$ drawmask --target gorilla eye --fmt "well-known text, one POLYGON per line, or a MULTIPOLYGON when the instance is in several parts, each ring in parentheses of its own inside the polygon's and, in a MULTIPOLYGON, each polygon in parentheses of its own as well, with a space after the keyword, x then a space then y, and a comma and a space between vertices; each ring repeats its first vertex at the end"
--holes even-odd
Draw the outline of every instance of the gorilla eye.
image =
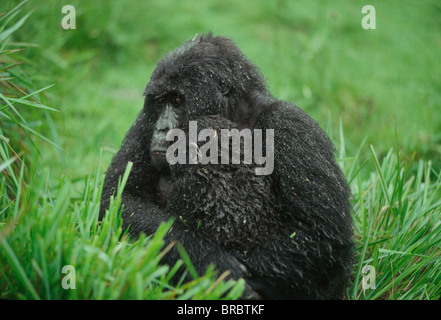
POLYGON ((164 97, 160 97, 160 98, 155 99, 156 104, 161 105, 165 102, 165 98, 164 97))
POLYGON ((171 101, 171 103, 175 106, 177 106, 181 104, 182 103, 182 99, 179 97, 173 97, 171 101))

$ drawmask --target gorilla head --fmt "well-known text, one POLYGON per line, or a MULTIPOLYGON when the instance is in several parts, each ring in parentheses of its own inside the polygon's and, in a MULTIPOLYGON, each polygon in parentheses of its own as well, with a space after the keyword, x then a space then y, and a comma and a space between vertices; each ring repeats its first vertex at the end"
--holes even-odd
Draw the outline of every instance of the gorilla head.
POLYGON ((254 95, 262 95, 266 93, 263 78, 255 66, 249 62, 233 42, 228 39, 209 35, 197 37, 185 43, 175 50, 166 55, 158 64, 145 90, 145 107, 149 119, 158 119, 154 126, 150 149, 153 165, 157 168, 167 168, 165 154, 167 148, 166 135, 169 130, 189 121, 204 115, 220 115, 225 118, 240 123, 240 127, 252 127, 260 112, 258 108, 248 108, 254 95))

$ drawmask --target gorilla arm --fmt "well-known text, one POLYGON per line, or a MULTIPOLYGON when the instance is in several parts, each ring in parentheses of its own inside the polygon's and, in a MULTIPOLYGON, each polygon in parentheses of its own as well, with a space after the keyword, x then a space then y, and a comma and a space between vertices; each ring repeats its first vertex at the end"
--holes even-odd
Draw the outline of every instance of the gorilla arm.
MULTIPOLYGON (((122 196, 122 201, 124 208, 122 215, 123 223, 123 230, 129 227, 129 234, 137 238, 141 232, 149 235, 155 233, 160 223, 169 221, 173 216, 158 207, 157 201, 158 183, 160 174, 152 167, 149 153, 150 139, 155 123, 150 123, 143 109, 127 134, 119 151, 115 156, 106 174, 103 189, 100 212, 100 221, 109 205, 111 195, 116 193, 119 177, 123 176, 128 161, 133 161, 133 167, 122 196)), ((238 279, 246 276, 246 268, 233 256, 226 252, 218 246, 206 240, 202 240, 199 236, 186 229, 180 220, 176 219, 164 239, 166 244, 176 240, 183 245, 196 269, 200 275, 205 273, 206 269, 210 263, 214 263, 219 271, 231 270, 233 278, 238 279)), ((173 249, 163 257, 163 262, 172 266, 180 257, 177 250, 173 249)))
POLYGON ((278 101, 266 110, 256 121, 255 128, 274 129, 275 153, 273 179, 275 193, 280 197, 283 207, 280 214, 284 227, 284 232, 273 235, 245 255, 238 257, 252 275, 245 280, 253 289, 264 297, 267 295, 273 298, 287 299, 291 298, 302 299, 332 298, 340 299, 350 273, 352 254, 351 230, 352 221, 349 202, 350 192, 346 181, 334 157, 334 147, 326 134, 312 118, 299 108, 289 103, 278 101))

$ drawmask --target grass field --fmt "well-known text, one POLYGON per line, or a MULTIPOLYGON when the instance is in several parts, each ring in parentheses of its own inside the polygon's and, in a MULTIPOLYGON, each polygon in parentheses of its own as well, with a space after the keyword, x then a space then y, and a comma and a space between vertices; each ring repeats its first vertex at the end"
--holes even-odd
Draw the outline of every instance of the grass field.
POLYGON ((227 299, 240 297, 243 282, 225 281, 211 270, 193 281, 171 288, 168 282, 178 266, 163 267, 159 263, 166 224, 152 239, 142 238, 135 242, 126 240, 118 222, 118 196, 105 222, 97 224, 101 181, 111 159, 143 105, 142 93, 157 62, 164 54, 195 35, 210 31, 232 38, 265 75, 268 86, 277 98, 293 102, 308 112, 329 133, 337 148, 337 157, 351 185, 353 196, 357 261, 354 267, 352 287, 347 291, 347 299, 440 299, 441 295, 441 75, 441 5, 436 1, 369 1, 376 8, 376 30, 366 30, 361 27, 363 1, 172 1, 69 1, 76 9, 76 30, 65 30, 61 27, 63 0, 21 1, 2 0, 0 6, 0 90, 0 299, 215 299, 228 292, 227 299), (76 272, 76 290, 66 290, 62 285, 65 265, 74 265, 76 272), (363 286, 363 281, 373 274, 364 270, 365 265, 374 267, 376 281, 363 286))

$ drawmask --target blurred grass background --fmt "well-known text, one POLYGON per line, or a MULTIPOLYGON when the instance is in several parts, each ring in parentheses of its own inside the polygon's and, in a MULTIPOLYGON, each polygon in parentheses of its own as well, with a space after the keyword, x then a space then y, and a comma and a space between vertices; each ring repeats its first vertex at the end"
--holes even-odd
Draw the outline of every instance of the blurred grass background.
MULTIPOLYGON (((353 299, 439 299, 441 292, 441 178, 441 4, 437 0, 407 1, 287 1, 245 1, 148 0, 88 1, 28 0, 13 14, 0 16, 0 172, 0 298, 133 298, 220 297, 220 292, 211 293, 213 270, 195 283, 169 291, 167 270, 158 266, 161 237, 149 243, 144 238, 134 243, 119 242, 118 226, 111 219, 99 227, 96 222, 99 203, 101 177, 143 105, 142 93, 156 64, 166 53, 197 34, 210 32, 232 38, 249 58, 260 68, 274 96, 292 102, 304 109, 328 131, 337 147, 337 155, 351 184, 353 194, 357 264, 354 268, 354 282, 346 297, 353 299), (78 279, 84 290, 71 293, 59 288, 60 266, 73 262, 89 277, 78 279), (370 291, 361 289, 362 267, 372 263, 377 270, 378 288, 370 291), (76 8, 76 30, 61 29, 62 7, 68 4, 76 8), (363 30, 361 9, 367 3, 376 8, 376 30, 363 30), (137 261, 147 261, 140 271, 137 261), (116 254, 121 251, 133 259, 116 254)), ((22 1, 0 0, 0 13, 6 13, 22 1)), ((232 297, 240 295, 240 288, 235 287, 232 297)), ((232 282, 218 290, 232 288, 232 282)), ((116 219, 117 213, 115 208, 110 215, 116 219)))
MULTIPOLYGON (((436 169, 441 167, 441 6, 437 1, 369 1, 376 9, 376 30, 364 30, 361 26, 363 1, 188 1, 138 1, 134 0, 104 1, 71 1, 49 0, 45 1, 30 1, 24 5, 33 11, 28 21, 14 36, 15 42, 30 43, 23 55, 29 58, 36 75, 32 80, 47 84, 57 84, 47 92, 54 98, 50 102, 60 110, 55 123, 63 153, 63 162, 51 146, 42 151, 44 162, 57 174, 71 177, 82 177, 95 167, 99 148, 104 147, 103 170, 107 168, 114 151, 118 149, 125 134, 143 105, 143 90, 155 65, 162 56, 196 34, 212 31, 216 34, 232 38, 244 52, 262 71, 272 92, 278 97, 293 102, 304 109, 326 129, 329 120, 335 133, 341 119, 346 138, 346 147, 349 152, 356 150, 364 138, 375 145, 380 155, 396 144, 398 137, 399 148, 405 158, 431 158, 436 169), (66 3, 76 7, 76 30, 61 29, 62 8, 66 3)), ((2 0, 2 10, 12 6, 19 1, 2 0)))

